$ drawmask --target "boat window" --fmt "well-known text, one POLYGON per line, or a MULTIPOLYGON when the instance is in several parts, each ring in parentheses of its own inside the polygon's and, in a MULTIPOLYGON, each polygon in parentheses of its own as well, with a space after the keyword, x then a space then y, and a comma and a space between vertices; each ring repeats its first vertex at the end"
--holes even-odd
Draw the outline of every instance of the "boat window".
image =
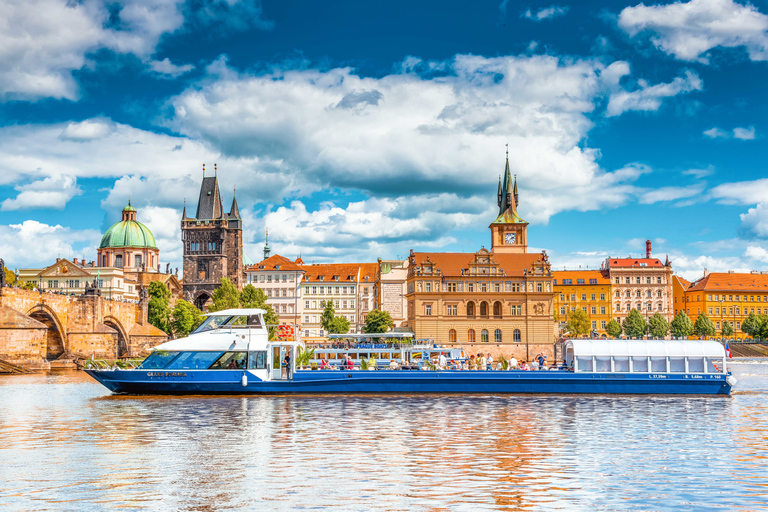
POLYGON ((578 360, 578 370, 581 372, 593 372, 593 362, 591 357, 580 357, 578 360))
POLYGON ((681 357, 670 357, 669 361, 670 363, 670 372, 675 373, 685 373, 685 358, 681 357))
POLYGON ((688 373, 704 373, 704 358, 694 358, 688 357, 688 373))
POLYGON ((260 328, 261 326, 260 316, 258 315, 253 315, 248 317, 248 326, 252 328, 260 328))
POLYGON ((144 360, 139 367, 141 369, 162 369, 178 355, 178 351, 171 352, 167 351, 154 351, 151 355, 144 360))
POLYGON ((611 358, 603 356, 596 356, 596 367, 595 371, 600 372, 611 372, 611 358))
POLYGON ((629 357, 614 357, 614 372, 629 372, 629 357))
POLYGON ((651 372, 667 372, 666 357, 651 357, 651 372))
POLYGON ((632 357, 633 368, 633 372, 644 373, 648 372, 648 357, 632 357))
POLYGON ((721 373, 720 365, 722 365, 722 359, 718 358, 706 358, 707 368, 707 373, 721 373))
POLYGON ((249 369, 266 369, 267 365, 267 351, 256 351, 254 352, 250 352, 249 357, 249 369))
POLYGON ((221 356, 222 352, 218 351, 216 352, 183 352, 166 368, 171 369, 206 369, 221 356))
POLYGON ((246 352, 225 352, 209 369, 215 370, 222 369, 244 369, 246 366, 246 352))
POLYGON ((192 334, 204 332, 221 328, 224 325, 233 317, 230 316, 208 316, 198 328, 194 330, 192 334))

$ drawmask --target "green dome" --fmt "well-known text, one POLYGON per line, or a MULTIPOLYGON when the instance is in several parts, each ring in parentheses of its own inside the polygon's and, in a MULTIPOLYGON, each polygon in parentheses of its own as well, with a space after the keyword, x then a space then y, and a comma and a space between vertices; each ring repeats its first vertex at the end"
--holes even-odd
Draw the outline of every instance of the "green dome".
POLYGON ((137 247, 142 248, 150 248, 157 249, 154 237, 150 230, 140 222, 133 220, 123 220, 111 226, 103 236, 99 248, 137 247))
POLYGON ((133 207, 132 207, 129 199, 129 202, 127 206, 122 210, 123 212, 127 211, 131 211, 133 212, 138 211, 133 207))

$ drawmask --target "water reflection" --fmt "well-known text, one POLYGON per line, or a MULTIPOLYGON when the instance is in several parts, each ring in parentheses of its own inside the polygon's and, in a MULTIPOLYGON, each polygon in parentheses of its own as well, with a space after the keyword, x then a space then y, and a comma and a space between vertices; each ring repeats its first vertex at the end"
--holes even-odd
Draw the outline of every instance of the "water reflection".
POLYGON ((474 510, 591 510, 595 509, 666 510, 706 506, 750 510, 767 505, 766 461, 768 364, 733 365, 740 392, 731 397, 481 396, 130 397, 110 395, 81 372, 69 372, 0 378, 0 500, 8 510, 134 509, 177 510, 236 510, 304 508, 428 510, 444 508, 474 510))

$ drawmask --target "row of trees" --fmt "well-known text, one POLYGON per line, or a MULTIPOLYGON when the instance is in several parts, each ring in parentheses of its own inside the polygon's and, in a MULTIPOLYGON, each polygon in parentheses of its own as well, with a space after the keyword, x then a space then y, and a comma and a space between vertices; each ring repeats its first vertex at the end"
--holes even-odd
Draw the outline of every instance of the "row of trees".
MULTIPOLYGON (((633 309, 620 325, 614 318, 607 322, 605 330, 609 337, 616 338, 623 334, 631 338, 638 338, 648 335, 659 338, 663 338, 669 333, 676 337, 699 336, 715 336, 717 332, 714 324, 705 313, 700 313, 694 323, 684 311, 680 311, 670 323, 661 314, 656 313, 647 320, 638 310, 633 309)), ((572 336, 587 335, 591 329, 591 323, 585 311, 578 308, 567 318, 566 327, 572 336)), ((755 318, 754 323, 749 324, 750 331, 762 333, 764 329, 768 335, 768 316, 764 315, 765 319, 755 318)), ((731 322, 725 321, 722 327, 722 336, 731 336, 735 333, 731 322)), ((749 316, 742 326, 742 330, 749 335, 756 336, 745 329, 749 316)), ((754 317, 752 313, 749 317, 754 317)))

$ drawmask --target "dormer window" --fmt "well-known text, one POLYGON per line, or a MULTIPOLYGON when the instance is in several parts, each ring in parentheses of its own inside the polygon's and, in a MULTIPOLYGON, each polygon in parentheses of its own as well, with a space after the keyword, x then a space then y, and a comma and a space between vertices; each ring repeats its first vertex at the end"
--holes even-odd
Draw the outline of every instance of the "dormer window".
POLYGON ((275 268, 276 270, 280 270, 280 265, 276 265, 275 268))

